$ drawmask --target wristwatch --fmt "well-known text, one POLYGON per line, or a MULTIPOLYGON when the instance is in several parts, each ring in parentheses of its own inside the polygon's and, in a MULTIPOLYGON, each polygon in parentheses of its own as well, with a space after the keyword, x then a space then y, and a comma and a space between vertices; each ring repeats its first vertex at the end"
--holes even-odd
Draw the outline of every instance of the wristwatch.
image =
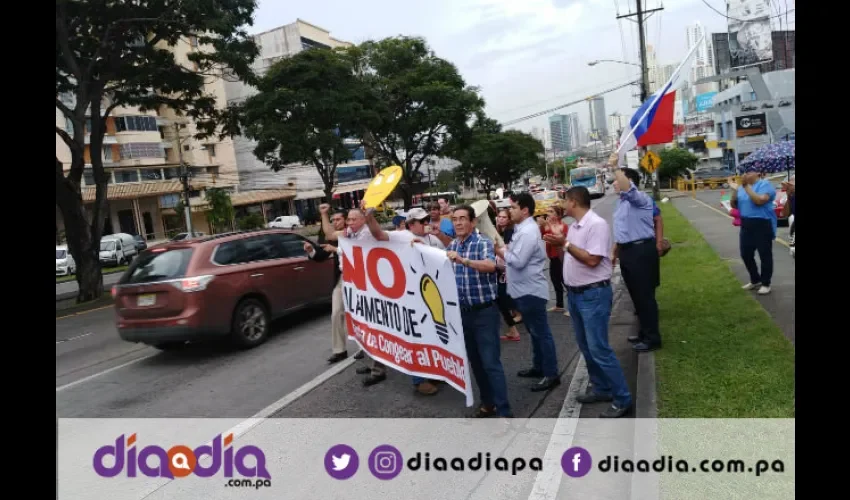
POLYGON ((468 258, 464 258, 462 262, 465 267, 468 267, 470 263, 470 260, 468 258))

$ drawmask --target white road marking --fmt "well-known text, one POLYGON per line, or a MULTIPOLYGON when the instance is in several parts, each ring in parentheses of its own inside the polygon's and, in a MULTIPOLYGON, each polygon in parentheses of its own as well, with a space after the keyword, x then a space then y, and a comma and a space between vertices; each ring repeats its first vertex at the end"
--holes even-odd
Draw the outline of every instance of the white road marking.
POLYGON ((101 376, 118 370, 125 367, 129 366, 157 355, 160 353, 156 352, 143 357, 134 359, 125 363, 119 365, 83 378, 56 388, 56 392, 58 393, 62 391, 84 383, 101 376))
MULTIPOLYGON (((235 440, 241 437, 260 424, 272 415, 308 393, 355 363, 355 359, 350 358, 337 363, 327 370, 275 402, 262 409, 254 415, 226 431, 221 433, 222 437, 232 433, 235 440)), ((143 500, 174 481, 172 479, 154 487, 139 498, 143 500)), ((211 458, 205 456, 206 466, 211 458)), ((581 367, 585 368, 582 360, 581 367)), ((212 441, 205 444, 212 445, 212 441)))
POLYGON ((69 338, 56 341, 56 344, 67 342, 85 337, 93 334, 93 332, 89 332, 69 338))
POLYGON ((561 456, 572 445, 582 406, 575 398, 585 391, 589 378, 584 358, 580 356, 569 388, 557 420, 554 425, 550 439, 543 458, 543 467, 536 477, 534 485, 529 496, 529 500, 553 500, 557 497, 564 474, 561 467, 561 456))

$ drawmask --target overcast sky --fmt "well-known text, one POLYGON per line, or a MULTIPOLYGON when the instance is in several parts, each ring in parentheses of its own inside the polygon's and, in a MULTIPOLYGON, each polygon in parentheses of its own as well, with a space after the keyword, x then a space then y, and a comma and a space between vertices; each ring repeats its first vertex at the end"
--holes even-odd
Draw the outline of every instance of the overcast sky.
MULTIPOLYGON (((480 87, 487 104, 487 114, 501 121, 507 121, 570 102, 639 77, 638 68, 617 64, 605 64, 589 67, 586 62, 598 59, 611 59, 639 62, 636 24, 624 19, 618 23, 616 15, 635 11, 635 0, 303 0, 260 0, 251 33, 257 33, 302 19, 330 31, 333 37, 354 43, 396 35, 423 36, 438 56, 455 63, 468 84, 480 87)), ((727 19, 709 7, 725 12, 725 0, 645 0, 647 10, 664 5, 646 24, 647 43, 654 45, 659 64, 677 64, 687 52, 685 26, 699 20, 710 32, 725 32, 727 19)), ((634 111, 636 87, 630 87, 605 95, 607 115, 616 111, 630 116, 634 111)), ((543 116, 513 126, 528 131, 534 126, 548 129, 547 117, 543 116)), ((559 112, 578 112, 584 127, 588 124, 587 103, 581 103, 559 112)), ((774 0, 773 10, 778 14, 794 8, 794 0, 774 0)), ((794 29, 794 12, 787 17, 794 29)))

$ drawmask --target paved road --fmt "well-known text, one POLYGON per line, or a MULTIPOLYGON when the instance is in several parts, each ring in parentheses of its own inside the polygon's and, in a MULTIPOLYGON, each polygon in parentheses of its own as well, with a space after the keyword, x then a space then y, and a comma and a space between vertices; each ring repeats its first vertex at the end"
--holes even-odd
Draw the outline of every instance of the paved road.
MULTIPOLYGON (((75 293, 79 290, 76 280, 65 281, 67 282, 56 283, 56 296, 58 297, 67 294, 75 293)), ((103 275, 104 288, 108 289, 112 285, 118 282, 123 273, 112 273, 103 275)))
MULTIPOLYGON (((277 332, 264 346, 248 351, 233 351, 221 345, 197 346, 169 353, 120 341, 114 328, 113 311, 109 308, 57 320, 57 410, 60 417, 249 417, 277 402, 296 389, 327 374, 330 324, 327 307, 308 311, 280 322, 276 327, 277 332)), ((305 397, 288 406, 277 415, 323 417, 339 416, 446 417, 466 415, 461 394, 449 388, 425 402, 414 393, 408 377, 392 371, 386 382, 370 388, 362 388, 353 366, 340 366, 341 371, 305 397)), ((518 379, 514 373, 530 364, 530 345, 527 335, 519 343, 506 343, 502 356, 509 383, 509 391, 518 416, 558 416, 579 357, 568 318, 552 313, 550 320, 556 340, 563 385, 546 396, 528 391, 529 381, 518 379)), ((611 336, 628 371, 633 371, 634 357, 628 348, 624 330, 611 336)), ((613 207, 613 196, 594 202, 595 209, 604 217, 610 217, 613 207)), ((601 408, 585 407, 596 413, 601 408)))

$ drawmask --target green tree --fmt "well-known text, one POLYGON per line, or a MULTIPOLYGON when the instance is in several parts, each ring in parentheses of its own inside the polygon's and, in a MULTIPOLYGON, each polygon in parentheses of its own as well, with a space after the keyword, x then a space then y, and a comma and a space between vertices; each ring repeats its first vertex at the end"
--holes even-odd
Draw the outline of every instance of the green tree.
POLYGON ((138 106, 145 111, 165 106, 194 119, 201 136, 215 134, 220 125, 230 121, 230 114, 216 106, 217 98, 208 92, 206 84, 209 79, 219 77, 225 68, 230 76, 247 82, 251 80, 250 66, 259 51, 244 29, 251 24, 257 0, 137 0, 133 2, 115 2, 104 0, 56 0, 56 107, 72 126, 72 131, 56 126, 56 133, 71 151, 71 165, 67 175, 57 156, 55 172, 56 203, 64 221, 69 249, 77 264, 78 302, 96 299, 104 292, 98 253, 107 207, 107 173, 102 164, 102 150, 107 118, 118 106, 138 106), (90 218, 83 203, 80 186, 85 166, 86 132, 96 193, 90 218), (191 65, 177 60, 171 48, 190 39, 197 41, 202 50, 192 50, 188 56, 191 65), (85 130, 89 118, 91 129, 85 130))
POLYGON ((462 164, 460 168, 467 177, 476 177, 489 199, 489 192, 495 186, 501 186, 507 190, 526 172, 540 163, 539 154, 543 147, 540 141, 525 133, 513 130, 503 132, 498 123, 491 119, 479 116, 478 121, 473 125, 470 138, 460 148, 458 158, 462 164))
POLYGON ((323 182, 326 203, 331 203, 338 166, 352 159, 352 145, 346 143, 346 139, 358 136, 360 131, 356 120, 364 115, 364 91, 362 82, 354 77, 349 60, 343 58, 339 52, 325 49, 306 50, 275 63, 258 84, 258 93, 246 100, 242 109, 246 135, 258 143, 254 151, 256 157, 278 171, 292 164, 306 164, 315 167, 323 182))
POLYGON ((445 156, 450 140, 460 141, 469 132, 468 121, 485 105, 477 89, 467 86, 454 64, 435 56, 423 38, 395 37, 377 41, 369 41, 347 51, 356 74, 369 88, 367 110, 360 118, 364 144, 385 164, 401 165, 405 177, 400 187, 406 210, 410 207, 413 194, 413 186, 422 165, 430 157, 445 156))
POLYGON ((230 195, 226 190, 219 188, 207 188, 205 194, 205 199, 209 207, 206 212, 206 216, 213 233, 232 228, 234 211, 230 195))
POLYGON ((456 179, 454 170, 442 170, 436 175, 436 180, 437 190, 440 192, 457 191, 458 184, 458 180, 456 179))
POLYGON ((686 149, 678 148, 662 149, 658 154, 661 160, 661 164, 658 168, 658 173, 659 179, 663 179, 676 178, 686 173, 688 169, 693 169, 699 161, 697 157, 686 149))

